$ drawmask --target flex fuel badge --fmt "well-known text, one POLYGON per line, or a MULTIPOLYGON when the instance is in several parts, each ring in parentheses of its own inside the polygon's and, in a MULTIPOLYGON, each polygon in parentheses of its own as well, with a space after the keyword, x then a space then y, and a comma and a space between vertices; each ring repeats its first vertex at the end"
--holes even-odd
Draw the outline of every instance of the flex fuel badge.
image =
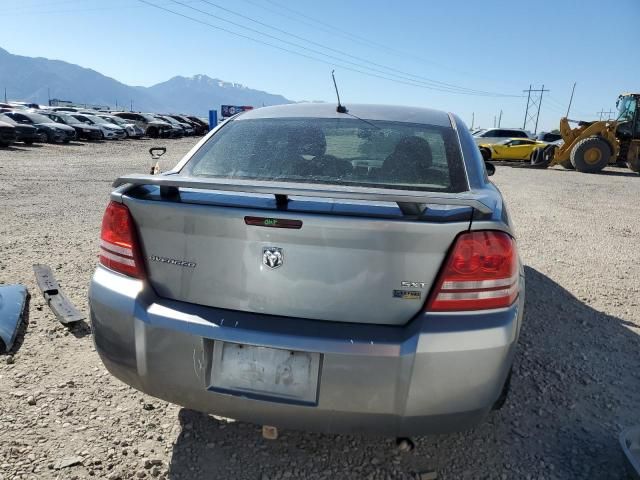
POLYGON ((421 299, 422 292, 420 291, 408 290, 393 290, 393 296, 394 298, 398 298, 410 300, 417 300, 421 299))

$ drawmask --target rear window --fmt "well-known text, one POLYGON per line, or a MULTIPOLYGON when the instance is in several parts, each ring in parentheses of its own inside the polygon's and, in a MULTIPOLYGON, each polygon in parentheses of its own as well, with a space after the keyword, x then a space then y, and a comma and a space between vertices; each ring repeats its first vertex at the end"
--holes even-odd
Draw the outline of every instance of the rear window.
POLYGON ((467 190, 466 176, 456 133, 452 128, 421 124, 341 118, 267 118, 231 121, 207 142, 184 167, 181 173, 197 177, 286 181, 385 188, 457 192, 467 190))

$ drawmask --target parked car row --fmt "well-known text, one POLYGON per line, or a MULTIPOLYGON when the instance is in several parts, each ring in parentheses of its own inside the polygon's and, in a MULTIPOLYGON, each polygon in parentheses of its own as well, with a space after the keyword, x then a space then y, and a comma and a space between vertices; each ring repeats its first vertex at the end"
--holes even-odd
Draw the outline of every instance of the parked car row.
POLYGON ((0 147, 6 147, 15 142, 22 142, 28 145, 34 142, 67 143, 73 140, 111 140, 129 138, 138 139, 145 136, 153 138, 180 138, 185 136, 204 135, 209 129, 208 124, 197 117, 185 115, 87 110, 70 107, 42 107, 35 104, 27 104, 21 103, 0 103, 0 147))

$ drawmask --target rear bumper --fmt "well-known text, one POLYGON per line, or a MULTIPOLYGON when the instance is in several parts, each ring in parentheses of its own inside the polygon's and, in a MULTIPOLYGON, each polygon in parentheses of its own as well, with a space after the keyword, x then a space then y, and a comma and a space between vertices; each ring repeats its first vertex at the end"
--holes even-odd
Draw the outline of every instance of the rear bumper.
POLYGON ((0 143, 4 143, 8 144, 13 142, 16 141, 17 136, 14 130, 12 129, 4 129, 0 130, 0 143))
POLYGON ((295 429, 337 433, 366 432, 397 436, 460 431, 481 421, 498 397, 511 366, 523 313, 525 280, 521 278, 521 297, 511 308, 468 315, 421 315, 402 328, 364 324, 346 324, 269 316, 204 307, 158 298, 143 282, 125 277, 100 266, 93 277, 89 294, 95 346, 104 364, 113 375, 137 389, 156 397, 193 409, 245 421, 295 429), (255 399, 212 391, 210 385, 213 343, 221 341, 322 353, 316 405, 295 405, 277 400, 255 399))

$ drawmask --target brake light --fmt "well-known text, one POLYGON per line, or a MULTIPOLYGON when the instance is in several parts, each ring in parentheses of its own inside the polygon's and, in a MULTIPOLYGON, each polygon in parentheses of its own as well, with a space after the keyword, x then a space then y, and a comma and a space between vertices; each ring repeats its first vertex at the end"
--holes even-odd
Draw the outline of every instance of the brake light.
POLYGON ((135 230, 135 225, 128 208, 123 204, 111 201, 107 207, 102 222, 100 249, 100 264, 125 275, 137 278, 144 278, 144 268, 135 230))
POLYGON ((518 259, 515 241, 507 233, 496 231, 478 231, 464 233, 458 237, 448 257, 447 262, 427 305, 427 310, 434 312, 479 310, 509 307, 518 297, 518 259))

